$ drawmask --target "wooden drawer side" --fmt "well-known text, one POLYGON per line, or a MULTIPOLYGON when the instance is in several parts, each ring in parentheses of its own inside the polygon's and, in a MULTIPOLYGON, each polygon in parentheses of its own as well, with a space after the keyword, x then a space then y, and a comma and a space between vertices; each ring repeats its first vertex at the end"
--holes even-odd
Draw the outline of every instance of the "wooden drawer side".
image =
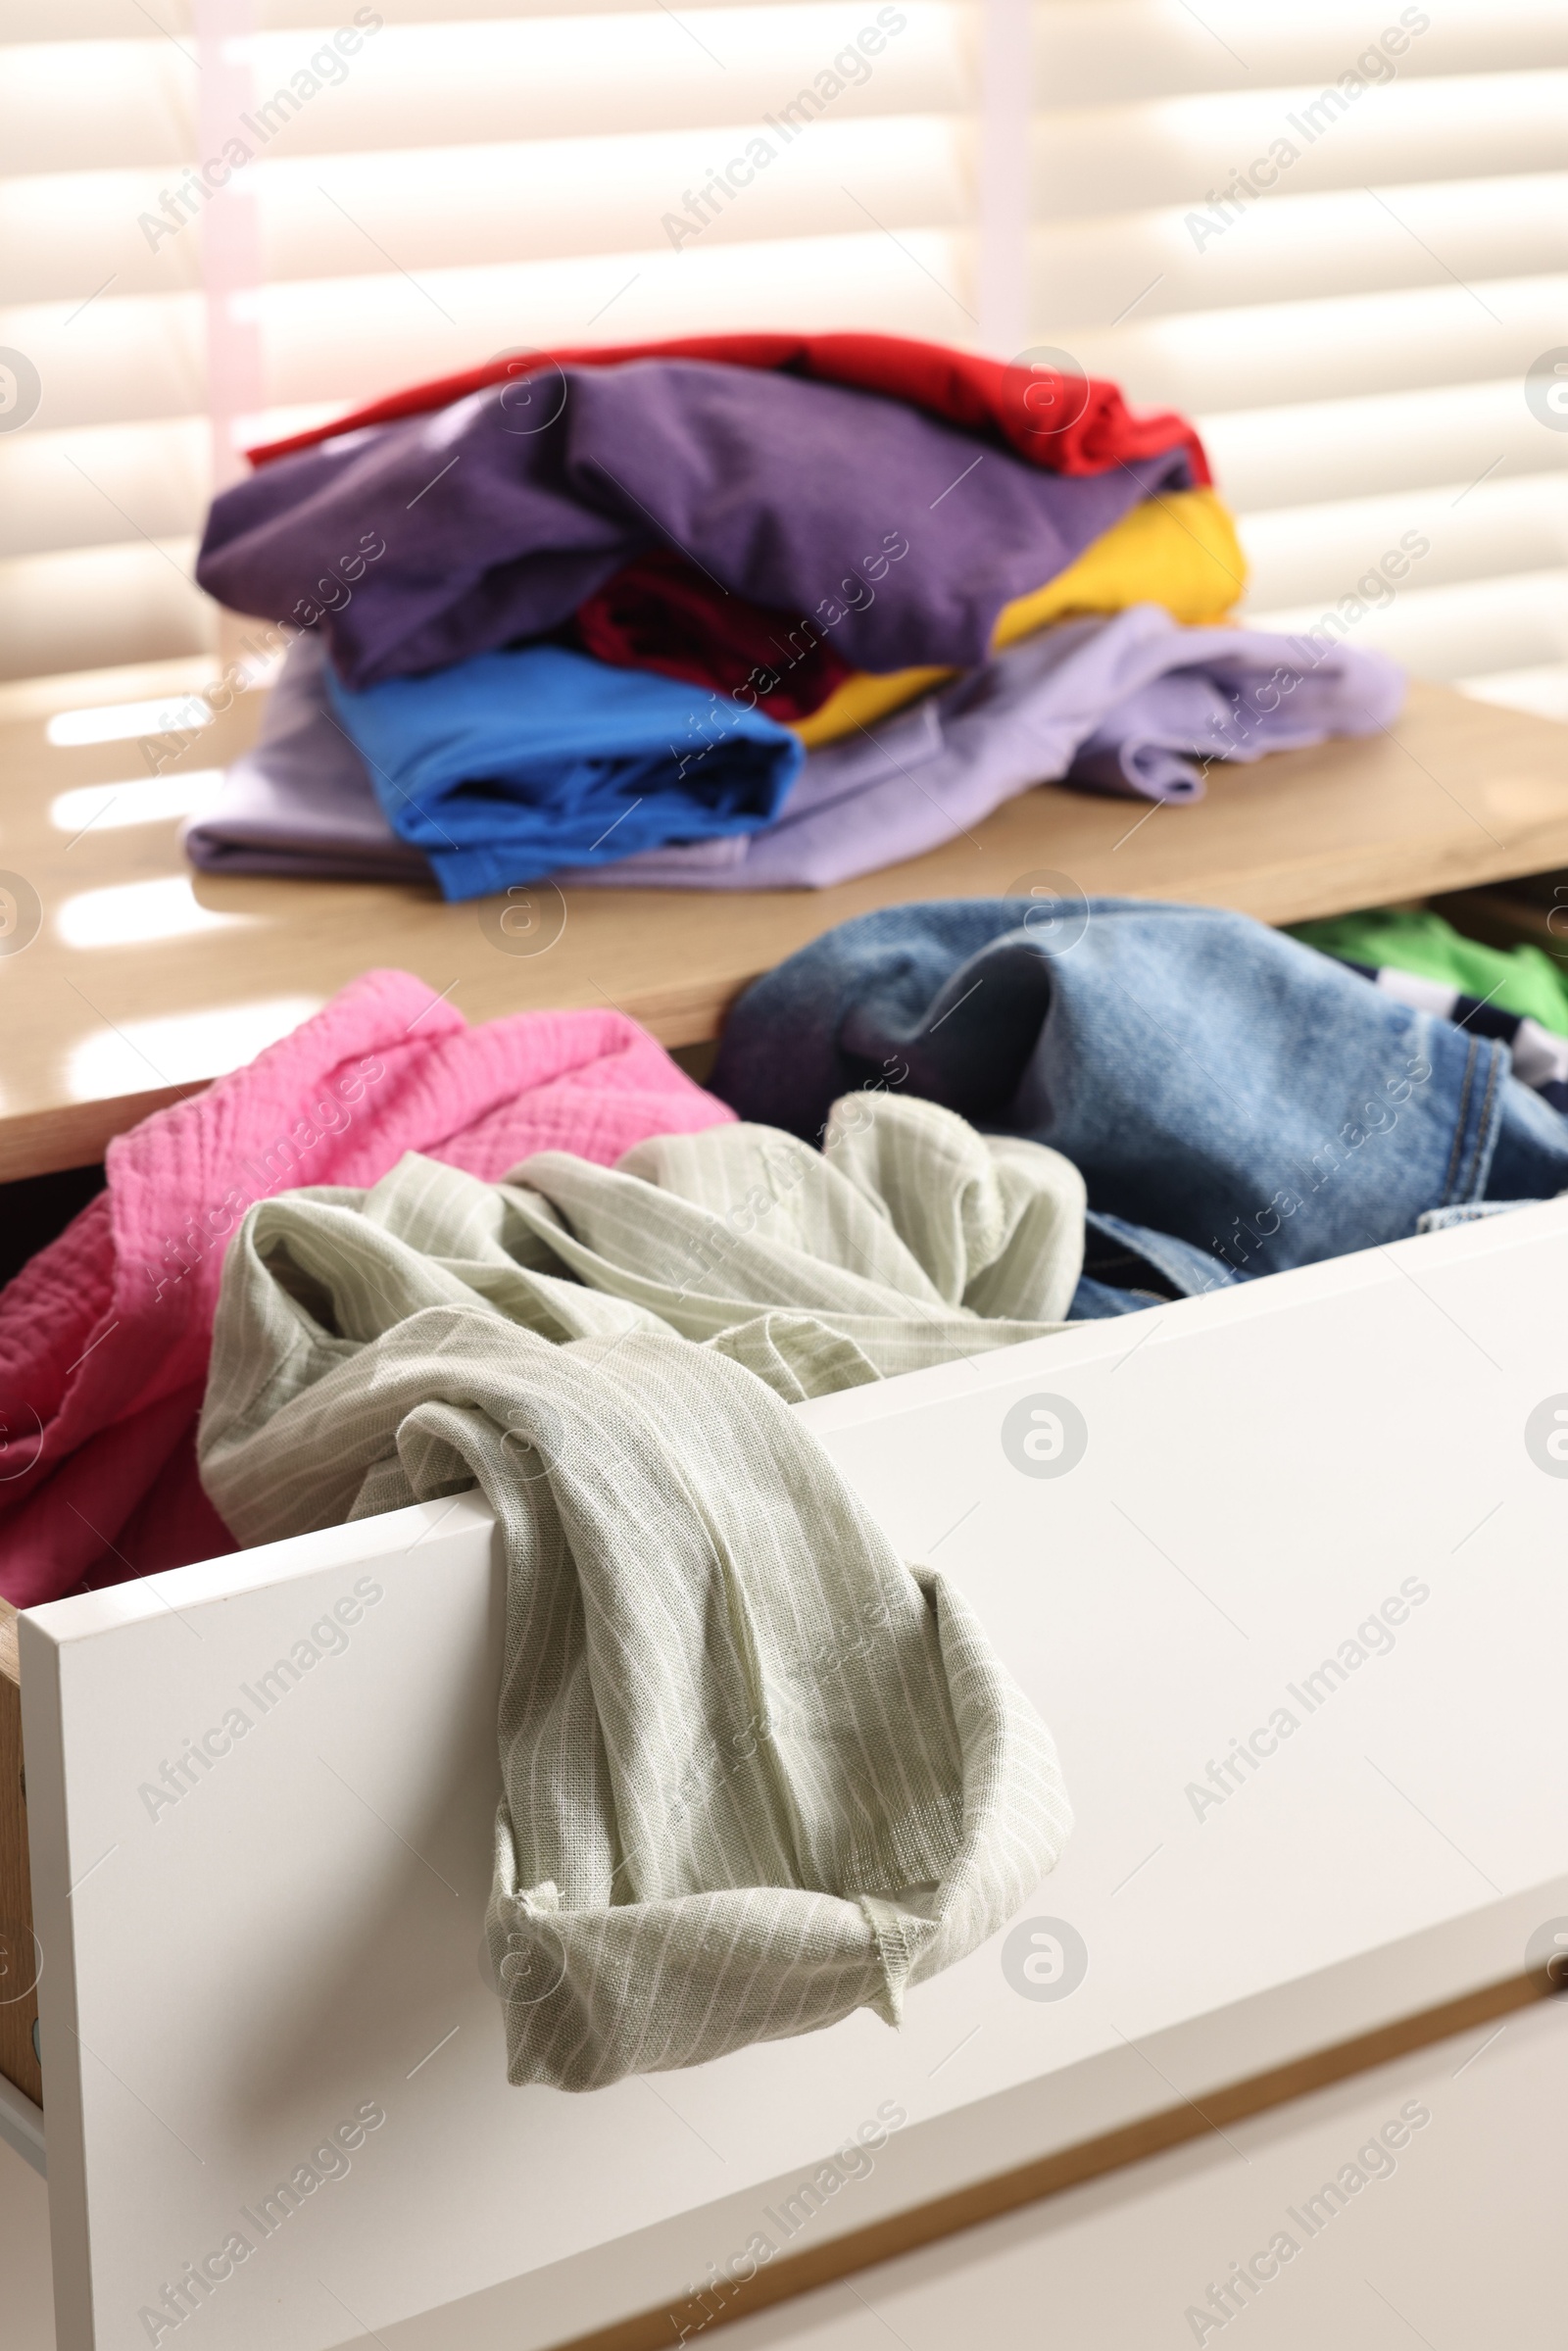
POLYGON ((0 2073, 37 2105, 42 2103, 41 2072, 32 2042, 37 2012, 35 1961, 24 1775, 17 1612, 8 1602, 0 1599, 0 2073))

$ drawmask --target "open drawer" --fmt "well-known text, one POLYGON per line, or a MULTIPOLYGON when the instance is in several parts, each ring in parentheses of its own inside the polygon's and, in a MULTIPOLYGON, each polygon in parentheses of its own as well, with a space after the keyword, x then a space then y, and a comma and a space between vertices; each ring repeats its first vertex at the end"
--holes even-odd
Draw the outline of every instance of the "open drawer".
MULTIPOLYGON (((494 1801, 503 1573, 488 1512, 461 1497, 39 1608, 19 1620, 56 2299, 62 2351, 122 2351, 173 2337, 245 2351, 323 2351, 373 2335, 391 2351, 534 2351, 567 2342, 622 2351, 690 2339, 727 2317, 1544 1994, 1568 1917, 1568 1756, 1560 1722, 1567 1607, 1567 1351, 1552 1302, 1568 1285, 1568 1200, 1521 1211, 799 1407, 902 1549, 959 1581, 1056 1736, 1079 1822, 1060 1866, 1002 1936, 912 1995, 898 2033, 864 2012, 829 2031, 580 2097, 506 2086, 500 2015, 479 1964, 494 1801), (1040 1461, 1032 1416, 1068 1400, 1088 1442, 1040 1461)), ((13 2094, 10 2129, 25 2140, 34 2109, 13 2094)))

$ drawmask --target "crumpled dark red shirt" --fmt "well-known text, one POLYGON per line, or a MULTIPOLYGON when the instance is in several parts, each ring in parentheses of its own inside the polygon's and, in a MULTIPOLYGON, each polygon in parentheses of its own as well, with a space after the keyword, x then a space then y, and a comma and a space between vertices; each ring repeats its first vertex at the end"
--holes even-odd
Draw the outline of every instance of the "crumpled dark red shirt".
POLYGON ((575 631, 583 649, 612 666, 648 669, 714 689, 784 722, 807 717, 821 707, 852 670, 810 621, 722 591, 677 554, 660 549, 628 564, 577 610, 575 631))

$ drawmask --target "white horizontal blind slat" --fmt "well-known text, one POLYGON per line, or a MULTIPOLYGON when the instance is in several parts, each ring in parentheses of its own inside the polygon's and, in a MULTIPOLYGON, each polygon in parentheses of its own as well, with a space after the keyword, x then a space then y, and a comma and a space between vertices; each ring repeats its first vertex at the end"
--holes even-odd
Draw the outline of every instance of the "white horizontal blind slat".
POLYGON ((0 559, 137 540, 144 531, 156 539, 184 538, 199 532, 208 496, 209 455, 205 417, 196 415, 147 423, 22 433, 0 438, 0 559))
MULTIPOLYGON (((1560 271, 1568 255, 1568 171, 1476 181, 1454 180, 1279 197, 1205 250, 1196 251, 1183 213, 1168 211, 1037 227, 1033 241, 1036 309, 1103 332, 1135 297, 1138 328, 1197 312, 1278 310, 1280 289, 1290 287, 1293 304, 1366 294, 1476 285, 1475 316, 1486 323, 1484 280, 1520 278, 1560 271)), ((1266 362, 1266 350, 1253 349, 1249 365, 1266 362)))
MULTIPOLYGON (((430 146, 525 138, 597 137, 746 123, 760 129, 844 57, 844 88, 829 101, 832 120, 962 109, 965 66, 956 41, 957 11, 939 0, 899 0, 904 26, 873 60, 855 54, 856 37, 876 16, 861 0, 788 0, 786 5, 708 10, 688 34, 665 13, 383 27, 353 59, 339 60, 345 78, 282 120, 267 149, 272 155, 430 146)), ((324 51, 288 32, 247 43, 259 99, 265 101, 324 51)))
POLYGON ((1245 515, 1253 512, 1422 487, 1476 476, 1491 465, 1498 478, 1568 466, 1568 435, 1545 433, 1523 401, 1517 374, 1487 382, 1438 386, 1413 399, 1408 390, 1200 414, 1199 421, 1214 465, 1232 503, 1245 515))
POLYGON ((1549 170, 1562 161, 1568 69, 1527 72, 1461 74, 1424 80, 1401 76, 1352 102, 1309 139, 1323 85, 1314 83, 1078 111, 1054 107, 1036 116, 1035 197, 1037 216, 1056 223, 1156 208, 1196 206, 1281 138, 1297 149, 1294 159, 1280 158, 1279 193, 1298 197, 1329 191, 1549 170))
POLYGON ((972 318, 961 292, 966 256, 958 240, 934 231, 902 230, 892 256, 880 230, 863 233, 725 245, 674 255, 657 249, 495 269, 421 271, 415 289, 398 273, 342 281, 302 281, 266 288, 259 300, 270 398, 283 404, 321 396, 357 402, 401 381, 437 374, 525 344, 617 342, 658 335, 783 326, 871 329, 956 341, 972 318))
MULTIPOLYGON (((449 150, 444 155, 350 157, 258 167, 256 185, 267 276, 274 283, 393 269, 438 269, 463 253, 468 266, 575 258, 603 252, 671 252, 661 226, 664 213, 683 209, 683 191, 702 187, 717 161, 744 152, 752 127, 734 123, 713 134, 681 133, 610 140, 542 141, 533 146, 449 150)), ((962 130, 940 117, 822 123, 787 177, 760 174, 745 204, 722 212, 702 226, 701 246, 864 233, 866 220, 844 192, 847 179, 867 211, 891 227, 961 227, 967 213, 962 130)))
POLYGON ((1242 518, 1241 534, 1251 570, 1251 601, 1256 610, 1284 609, 1355 591, 1380 606, 1392 600, 1392 585, 1375 568, 1404 539, 1417 552, 1394 572, 1421 590, 1462 583, 1476 578, 1568 566, 1568 470, 1510 478, 1494 475, 1476 486, 1457 481, 1421 490, 1252 514, 1242 518))
MULTIPOLYGON (((441 269, 461 254, 468 266, 643 250, 671 254, 662 218, 710 177, 713 163, 743 152, 753 127, 729 124, 717 134, 682 132, 615 141, 570 140, 257 164, 246 184, 257 205, 265 273, 270 282, 441 269)), ((887 228, 964 226, 968 212, 969 140, 966 126, 948 118, 911 116, 856 122, 822 122, 786 176, 760 176, 743 206, 720 212, 681 244, 681 254, 716 244, 866 232, 868 214, 887 228)), ((129 226, 157 206, 171 174, 89 174, 92 184, 37 179, 0 181, 0 305, 75 307, 103 257, 102 220, 111 207, 129 226)), ((194 235, 155 254, 137 232, 117 247, 114 300, 199 283, 200 240, 194 235)))
POLYGON ((196 549, 193 538, 149 543, 139 538, 127 543, 24 557, 0 563, 0 677, 9 680, 59 674, 88 668, 87 652, 93 650, 94 665, 105 668, 163 661, 213 649, 217 642, 216 609, 195 587, 189 575, 196 549))
POLYGON ((1120 327, 1077 329, 1061 337, 1092 371, 1118 375, 1136 399, 1209 413, 1316 399, 1339 400, 1397 389, 1409 393, 1412 419, 1428 387, 1508 376, 1521 385, 1529 363, 1562 333, 1568 310, 1567 270, 1557 275, 1455 284, 1442 276, 1431 285, 1191 312, 1146 323, 1137 318, 1120 327))
MULTIPOLYGON (((1337 77, 1401 18, 1398 4, 1381 10, 1350 0, 1204 0, 1200 11, 1178 0, 1041 0, 1036 13, 1036 91, 1040 105, 1087 107, 1328 81, 1337 77)), ((1452 75, 1568 66, 1568 15, 1555 0, 1441 0, 1418 11, 1430 24, 1399 60, 1401 76, 1452 75)))
MULTIPOLYGON (((1369 608, 1364 618, 1353 620, 1351 641, 1384 652, 1425 677, 1455 684, 1473 675, 1520 667, 1568 665, 1568 566, 1554 569, 1479 578, 1433 588, 1403 586, 1390 602, 1369 608)), ((1342 597, 1357 603, 1355 577, 1345 579, 1339 597, 1252 615, 1258 625, 1294 634, 1321 627, 1342 597)))

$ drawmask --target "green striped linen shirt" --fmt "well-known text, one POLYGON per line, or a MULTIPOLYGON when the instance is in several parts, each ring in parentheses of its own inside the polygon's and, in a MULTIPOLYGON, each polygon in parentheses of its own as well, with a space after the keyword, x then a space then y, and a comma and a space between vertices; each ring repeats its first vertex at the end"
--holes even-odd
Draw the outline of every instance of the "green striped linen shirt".
POLYGON ((777 1131, 737 1124, 640 1144, 611 1171, 557 1151, 535 1155, 496 1186, 412 1153, 371 1190, 305 1189, 253 1206, 226 1259, 198 1450, 205 1487, 237 1538, 254 1544, 479 1486, 495 1512, 508 1580, 494 1875, 485 1936, 506 2024, 509 2080, 581 2090, 824 2026, 865 2005, 896 2024, 906 1991, 989 1938, 1054 1865, 1071 1823, 1052 1740, 956 1589, 928 1567, 905 1565, 788 1402, 1058 1330, 1083 1256, 1083 1183, 1058 1154, 1013 1139, 985 1139, 939 1106, 880 1094, 836 1104, 821 1153, 777 1131))

